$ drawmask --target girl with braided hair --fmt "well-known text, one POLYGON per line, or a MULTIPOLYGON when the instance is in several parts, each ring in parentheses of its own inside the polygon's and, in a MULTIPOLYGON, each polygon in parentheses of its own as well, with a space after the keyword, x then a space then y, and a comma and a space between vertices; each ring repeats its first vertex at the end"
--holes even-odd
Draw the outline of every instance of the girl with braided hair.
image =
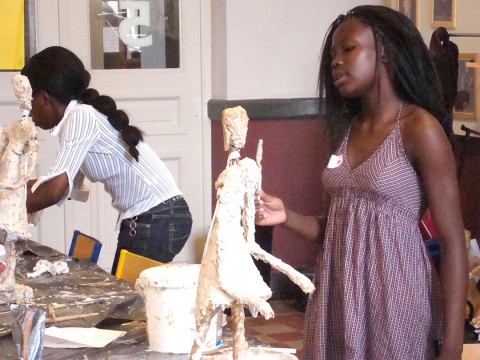
POLYGON ((173 177, 163 162, 143 140, 142 132, 136 127, 129 124, 129 118, 125 112, 117 108, 116 103, 111 97, 99 94, 97 90, 89 88, 90 75, 79 58, 71 51, 62 47, 54 46, 45 49, 32 57, 21 72, 31 83, 33 94, 31 115, 34 123, 42 129, 51 130, 52 135, 59 137, 60 147, 55 161, 48 175, 30 183, 31 187, 27 197, 27 209, 29 213, 36 212, 55 204, 60 205, 68 198, 79 199, 84 178, 94 182, 101 182, 112 199, 112 205, 119 213, 117 225, 120 229, 117 248, 111 274, 116 272, 120 250, 124 249, 162 262, 170 262, 183 247, 191 232, 192 218, 187 204, 173 177))

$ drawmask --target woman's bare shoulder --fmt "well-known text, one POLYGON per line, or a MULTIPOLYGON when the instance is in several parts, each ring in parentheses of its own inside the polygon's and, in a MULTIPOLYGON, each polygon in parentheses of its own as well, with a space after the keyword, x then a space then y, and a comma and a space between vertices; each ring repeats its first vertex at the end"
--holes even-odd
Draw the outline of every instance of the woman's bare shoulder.
POLYGON ((430 113, 424 109, 415 105, 408 105, 403 117, 401 118, 400 123, 403 144, 406 152, 410 159, 414 160, 426 153, 443 148, 449 144, 448 140, 443 128, 438 120, 430 113))

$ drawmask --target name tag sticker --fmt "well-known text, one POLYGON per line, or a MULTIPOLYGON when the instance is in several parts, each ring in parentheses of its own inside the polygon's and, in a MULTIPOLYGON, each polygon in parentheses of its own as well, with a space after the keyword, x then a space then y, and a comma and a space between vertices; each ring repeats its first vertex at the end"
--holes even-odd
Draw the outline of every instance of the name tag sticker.
POLYGON ((327 165, 327 168, 336 168, 340 166, 342 164, 343 160, 343 155, 332 155, 327 165))

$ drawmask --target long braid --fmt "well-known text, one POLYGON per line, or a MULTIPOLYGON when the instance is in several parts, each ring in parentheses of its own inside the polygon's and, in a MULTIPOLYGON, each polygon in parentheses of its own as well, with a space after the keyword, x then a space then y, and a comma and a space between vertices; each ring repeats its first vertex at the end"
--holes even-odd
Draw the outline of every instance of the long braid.
POLYGON ((76 99, 83 103, 91 105, 100 112, 107 116, 108 120, 113 127, 120 132, 122 140, 124 141, 130 154, 138 161, 139 153, 136 147, 143 138, 141 130, 136 127, 129 125, 129 119, 126 113, 122 110, 117 109, 115 101, 108 96, 100 95, 97 90, 88 87, 91 79, 91 75, 85 68, 82 62, 74 53, 67 49, 59 46, 51 46, 34 55, 22 70, 22 74, 28 77, 34 91, 44 90, 63 104, 67 104, 72 100, 76 99))
POLYGON ((100 112, 107 116, 109 122, 116 130, 120 132, 122 140, 126 143, 129 152, 138 162, 139 153, 136 147, 139 142, 143 140, 143 134, 139 128, 129 125, 129 117, 123 110, 117 109, 116 102, 111 97, 104 95, 100 95, 96 89, 88 88, 80 94, 78 99, 84 103, 91 105, 100 112))

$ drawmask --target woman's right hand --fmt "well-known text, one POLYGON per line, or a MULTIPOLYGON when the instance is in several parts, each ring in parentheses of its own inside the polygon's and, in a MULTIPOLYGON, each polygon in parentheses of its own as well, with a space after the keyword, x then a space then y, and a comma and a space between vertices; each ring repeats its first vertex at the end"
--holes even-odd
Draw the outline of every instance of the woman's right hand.
POLYGON ((279 198, 272 195, 266 193, 262 190, 257 190, 256 192, 255 209, 256 207, 255 220, 255 224, 262 226, 268 226, 280 224, 284 223, 286 220, 286 210, 282 200, 279 198))

